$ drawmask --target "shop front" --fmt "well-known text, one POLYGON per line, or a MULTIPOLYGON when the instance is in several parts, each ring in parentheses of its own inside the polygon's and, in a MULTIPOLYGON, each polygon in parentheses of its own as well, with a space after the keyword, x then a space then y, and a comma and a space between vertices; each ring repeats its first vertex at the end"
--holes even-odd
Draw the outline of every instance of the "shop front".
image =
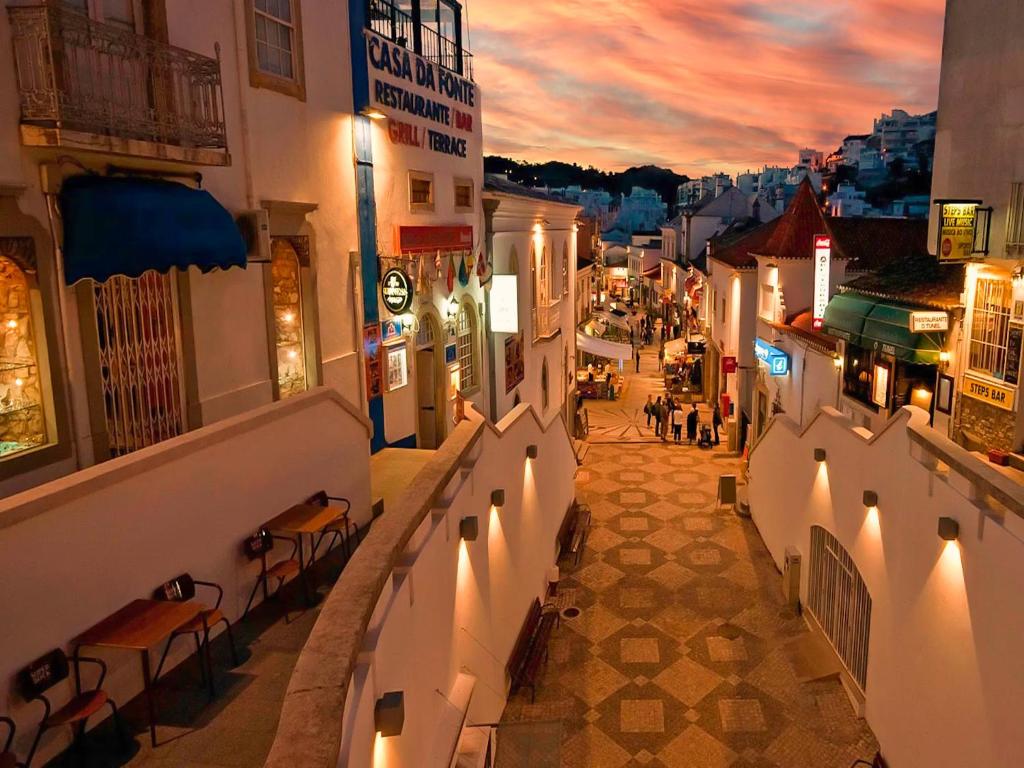
POLYGON ((665 389, 675 398, 687 403, 705 401, 705 371, 706 365, 705 356, 707 345, 703 337, 694 335, 689 340, 681 339, 666 342, 663 372, 665 389))
POLYGON ((758 337, 755 340, 755 358, 757 362, 756 380, 753 393, 753 419, 754 441, 760 438, 767 427, 769 419, 778 411, 778 406, 769 393, 766 377, 789 377, 791 370, 791 359, 788 353, 762 338, 758 337))

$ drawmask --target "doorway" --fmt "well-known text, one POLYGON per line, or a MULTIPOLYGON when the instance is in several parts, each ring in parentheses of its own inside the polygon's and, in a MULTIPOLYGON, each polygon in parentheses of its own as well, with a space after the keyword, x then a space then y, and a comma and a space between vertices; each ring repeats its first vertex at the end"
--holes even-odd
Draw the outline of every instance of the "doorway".
POLYGON ((418 447, 426 449, 434 449, 440 446, 445 437, 444 421, 445 411, 445 402, 443 398, 443 382, 440 373, 443 368, 443 338, 437 321, 431 314, 425 313, 419 317, 419 330, 416 337, 415 368, 416 367, 418 447))

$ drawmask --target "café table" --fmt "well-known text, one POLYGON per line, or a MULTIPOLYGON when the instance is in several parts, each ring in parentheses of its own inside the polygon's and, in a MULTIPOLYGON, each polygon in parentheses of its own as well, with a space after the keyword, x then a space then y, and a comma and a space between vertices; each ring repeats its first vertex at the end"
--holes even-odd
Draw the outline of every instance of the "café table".
POLYGON ((303 503, 295 505, 266 523, 265 528, 284 534, 295 536, 297 543, 297 550, 303 594, 307 604, 311 604, 311 595, 307 577, 307 569, 313 565, 316 548, 314 537, 322 534, 327 527, 339 517, 339 509, 334 507, 303 503), (310 536, 310 554, 308 565, 304 555, 303 536, 310 536))
MULTIPOLYGON (((147 701, 151 742, 156 747, 156 707, 151 677, 149 651, 177 629, 200 614, 203 606, 192 601, 184 602, 160 601, 149 599, 136 599, 84 632, 73 641, 76 656, 83 646, 138 651, 141 657, 144 691, 147 701)), ((209 643, 205 650, 209 669, 209 643)), ((209 676, 212 696, 212 675, 209 676)))

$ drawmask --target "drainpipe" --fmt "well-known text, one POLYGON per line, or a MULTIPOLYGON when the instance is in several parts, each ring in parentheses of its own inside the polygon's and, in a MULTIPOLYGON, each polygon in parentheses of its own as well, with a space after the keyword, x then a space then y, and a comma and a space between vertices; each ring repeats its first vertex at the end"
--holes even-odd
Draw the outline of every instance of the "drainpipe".
MULTIPOLYGON (((487 341, 491 375, 491 383, 489 395, 489 414, 492 422, 497 422, 497 398, 498 376, 496 362, 496 347, 495 336, 491 326, 490 303, 490 296, 491 284, 485 288, 486 299, 484 324, 487 341)), ((495 266, 493 242, 494 238, 493 217, 501 202, 493 199, 484 199, 483 203, 485 230, 485 239, 484 244, 486 257, 490 260, 493 275, 495 266)))
POLYGON ((232 11, 234 26, 236 73, 239 106, 239 124, 241 136, 244 179, 247 207, 252 210, 256 205, 252 166, 250 139, 247 104, 247 94, 248 50, 244 35, 244 20, 239 17, 239 3, 232 3, 232 11), (243 34, 239 32, 241 27, 243 34))

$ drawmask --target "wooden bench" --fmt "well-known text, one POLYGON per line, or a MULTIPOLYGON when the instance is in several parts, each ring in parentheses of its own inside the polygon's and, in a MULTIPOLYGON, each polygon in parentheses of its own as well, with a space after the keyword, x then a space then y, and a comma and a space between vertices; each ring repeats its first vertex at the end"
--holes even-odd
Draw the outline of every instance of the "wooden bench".
POLYGON ((574 565, 578 566, 585 546, 591 520, 591 512, 589 506, 585 504, 581 504, 574 500, 570 506, 560 527, 558 535, 559 559, 569 555, 574 556, 574 565))
POLYGON ((529 687, 531 691, 531 702, 535 701, 537 681, 541 670, 548 654, 548 644, 558 615, 552 611, 545 612, 539 600, 535 598, 531 605, 506 666, 506 670, 510 680, 510 695, 514 695, 520 688, 529 687))

